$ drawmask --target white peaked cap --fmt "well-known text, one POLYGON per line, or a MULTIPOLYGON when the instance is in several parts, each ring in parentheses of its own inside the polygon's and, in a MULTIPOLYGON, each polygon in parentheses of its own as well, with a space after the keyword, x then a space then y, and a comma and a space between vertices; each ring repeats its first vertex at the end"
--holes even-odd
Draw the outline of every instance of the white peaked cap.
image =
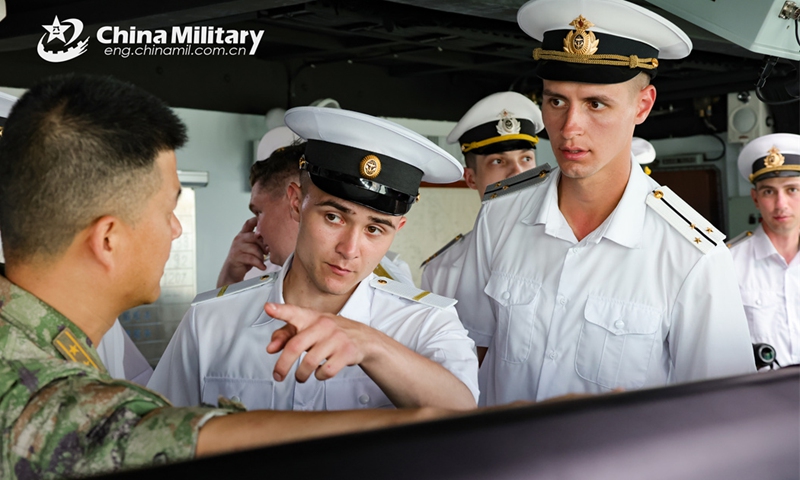
POLYGON ((575 30, 570 24, 580 14, 595 25, 589 30, 599 33, 609 34, 647 44, 659 51, 658 57, 662 59, 678 59, 686 57, 691 52, 692 42, 682 30, 670 21, 645 8, 623 0, 531 0, 518 9, 517 20, 522 30, 536 40, 542 40, 545 32, 556 30, 575 30))
POLYGON ((632 150, 632 154, 638 163, 644 165, 651 163, 656 159, 656 151, 652 144, 646 140, 638 137, 633 137, 631 146, 632 150))
POLYGON ((800 135, 785 133, 777 133, 758 137, 747 144, 740 153, 738 159, 738 168, 742 177, 755 184, 754 180, 782 176, 795 176, 800 175, 800 135))
POLYGON ((348 110, 322 107, 296 107, 286 112, 285 121, 288 127, 305 140, 316 140, 344 146, 388 156, 417 168, 423 172, 422 181, 433 183, 452 183, 462 178, 463 169, 460 163, 448 153, 423 136, 405 127, 384 119, 348 110))
POLYGON ((302 140, 286 126, 279 126, 267 132, 260 141, 257 150, 257 161, 265 160, 270 157, 275 150, 281 148, 290 146, 302 140))
POLYGON ((491 94, 475 103, 462 117, 447 137, 447 143, 454 144, 468 131, 483 124, 497 122, 507 116, 517 119, 526 119, 533 123, 533 129, 536 134, 544 128, 541 111, 537 105, 529 98, 519 93, 508 91, 491 94))

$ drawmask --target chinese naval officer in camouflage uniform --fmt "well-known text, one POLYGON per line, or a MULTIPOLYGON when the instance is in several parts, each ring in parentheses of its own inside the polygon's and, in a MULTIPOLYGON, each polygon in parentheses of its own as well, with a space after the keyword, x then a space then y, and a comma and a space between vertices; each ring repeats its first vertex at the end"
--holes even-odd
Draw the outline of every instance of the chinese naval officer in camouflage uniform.
POLYGON ((130 382, 110 378, 94 347, 123 310, 158 299, 160 280, 172 240, 180 235, 181 227, 173 212, 180 191, 174 151, 186 142, 185 127, 161 101, 131 85, 102 77, 70 76, 55 77, 32 87, 12 110, 0 141, 0 223, 6 267, 0 266, 0 464, 0 479, 58 478, 87 475, 178 460, 256 446, 365 429, 430 418, 448 413, 439 409, 372 410, 333 412, 244 412, 231 414, 232 408, 174 407, 158 394, 130 382))

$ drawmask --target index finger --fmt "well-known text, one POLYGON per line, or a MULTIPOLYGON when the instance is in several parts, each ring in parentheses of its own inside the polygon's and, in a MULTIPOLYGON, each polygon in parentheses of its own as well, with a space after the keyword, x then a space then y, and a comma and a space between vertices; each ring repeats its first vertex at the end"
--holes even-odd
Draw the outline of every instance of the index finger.
POLYGON ((313 310, 287 304, 266 303, 264 307, 265 313, 273 318, 281 320, 295 327, 298 332, 303 330, 313 323, 318 318, 320 314, 313 310))
POLYGON ((253 232, 258 222, 258 218, 256 217, 250 217, 244 224, 240 232, 241 233, 246 233, 253 232))

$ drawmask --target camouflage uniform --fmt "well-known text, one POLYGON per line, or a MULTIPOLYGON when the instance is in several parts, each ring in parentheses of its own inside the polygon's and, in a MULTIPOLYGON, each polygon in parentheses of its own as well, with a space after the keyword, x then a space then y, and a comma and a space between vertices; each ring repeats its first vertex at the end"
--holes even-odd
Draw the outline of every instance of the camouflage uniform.
POLYGON ((112 379, 104 368, 90 339, 73 323, 36 297, 7 280, 0 264, 0 450, 0 479, 50 478, 86 475, 193 458, 199 429, 212 416, 225 415, 229 410, 206 408, 176 408, 160 395, 127 381, 112 379))

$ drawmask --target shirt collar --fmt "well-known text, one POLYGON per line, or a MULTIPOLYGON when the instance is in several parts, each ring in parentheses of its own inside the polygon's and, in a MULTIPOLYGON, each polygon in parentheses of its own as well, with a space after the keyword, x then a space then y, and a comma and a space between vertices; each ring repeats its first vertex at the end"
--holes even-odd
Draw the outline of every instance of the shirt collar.
MULTIPOLYGON (((606 220, 583 240, 597 243, 604 237, 621 245, 630 248, 639 248, 641 244, 646 208, 646 198, 654 183, 641 169, 632 157, 631 173, 622 197, 618 204, 606 220)), ((570 241, 578 242, 569 225, 558 207, 558 183, 560 179, 560 169, 554 169, 548 182, 543 200, 521 222, 530 225, 545 224, 545 233, 555 237, 570 241)))
MULTIPOLYGON (((369 284, 371 280, 375 275, 371 272, 365 279, 361 281, 338 314, 349 319, 368 325, 370 324, 373 291, 369 284)), ((285 304, 283 293, 283 287, 285 276, 292 264, 293 252, 287 259, 282 268, 277 275, 274 287, 272 288, 266 301, 272 303, 285 304)), ((267 324, 274 320, 262 309, 258 317, 251 327, 255 327, 267 324)))
POLYGON ((647 196, 655 187, 656 183, 648 176, 644 172, 637 162, 632 157, 631 173, 622 198, 612 213, 604 237, 627 248, 640 248, 642 239, 647 208, 646 201, 647 196))
MULTIPOLYGON (((285 304, 283 293, 283 286, 286 273, 291 266, 294 253, 291 253, 288 257, 280 270, 275 273, 276 277, 273 286, 270 290, 268 295, 265 301, 269 303, 285 304)), ((262 308, 257 318, 251 327, 256 327, 268 324, 275 319, 266 314, 265 310, 262 308)))
POLYGON ((377 276, 370 271, 370 274, 360 282, 347 301, 338 315, 342 316, 349 319, 366 325, 370 325, 371 313, 371 308, 374 295, 374 290, 370 285, 371 280, 377 276))
POLYGON ((89 337, 76 325, 63 315, 31 293, 19 287, 4 276, 4 271, 0 271, 0 318, 18 328, 33 342, 42 350, 55 357, 70 360, 54 346, 54 341, 64 330, 68 330, 75 342, 75 347, 86 357, 82 357, 102 372, 107 373, 106 369, 89 337))
POLYGON ((783 264, 785 264, 785 259, 779 254, 764 230, 763 225, 759 224, 753 233, 752 238, 747 241, 752 242, 755 259, 759 261, 764 260, 770 256, 775 255, 779 257, 783 264))

